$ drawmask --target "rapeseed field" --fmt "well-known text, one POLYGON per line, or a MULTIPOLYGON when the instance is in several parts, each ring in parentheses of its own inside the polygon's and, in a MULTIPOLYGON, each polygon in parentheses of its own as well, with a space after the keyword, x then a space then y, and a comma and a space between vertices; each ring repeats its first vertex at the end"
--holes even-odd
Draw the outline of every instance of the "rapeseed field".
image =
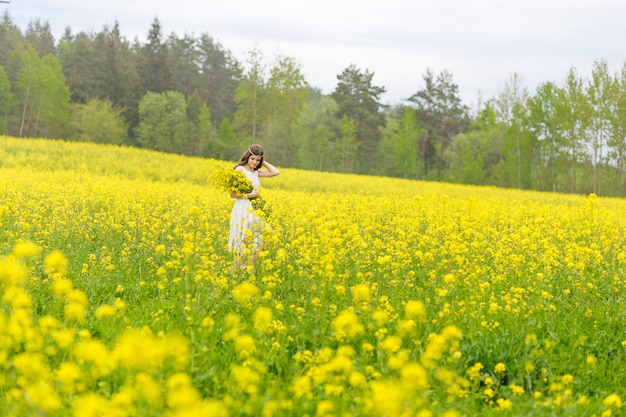
POLYGON ((626 387, 626 204, 623 200, 575 196, 282 169, 280 176, 260 183, 271 210, 263 236, 264 245, 257 265, 236 268, 227 247, 232 199, 207 182, 211 170, 236 164, 109 146, 0 136, 0 416, 266 416, 446 416, 622 416, 626 387))

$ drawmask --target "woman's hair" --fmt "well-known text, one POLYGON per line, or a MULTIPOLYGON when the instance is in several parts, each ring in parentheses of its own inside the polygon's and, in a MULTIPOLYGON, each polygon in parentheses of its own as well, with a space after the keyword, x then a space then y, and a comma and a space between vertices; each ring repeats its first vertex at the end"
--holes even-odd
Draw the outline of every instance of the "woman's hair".
POLYGON ((263 164, 264 158, 263 160, 264 152, 262 146, 257 144, 253 144, 245 151, 241 157, 239 162, 235 168, 238 166, 242 166, 246 164, 251 155, 257 156, 261 158, 260 162, 255 168, 257 171, 263 164))

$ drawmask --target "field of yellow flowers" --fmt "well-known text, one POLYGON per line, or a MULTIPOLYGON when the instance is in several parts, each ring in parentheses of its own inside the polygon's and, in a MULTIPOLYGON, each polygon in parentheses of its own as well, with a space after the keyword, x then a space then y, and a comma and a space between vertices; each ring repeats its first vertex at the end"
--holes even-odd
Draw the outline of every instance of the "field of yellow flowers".
POLYGON ((236 163, 191 158, 120 147, 0 136, 0 416, 311 416, 448 416, 620 416, 626 391, 626 204, 623 200, 562 195, 282 169, 279 177, 261 180, 263 194, 271 208, 259 263, 242 269, 235 267, 227 246, 232 198, 207 183, 211 170, 236 163))

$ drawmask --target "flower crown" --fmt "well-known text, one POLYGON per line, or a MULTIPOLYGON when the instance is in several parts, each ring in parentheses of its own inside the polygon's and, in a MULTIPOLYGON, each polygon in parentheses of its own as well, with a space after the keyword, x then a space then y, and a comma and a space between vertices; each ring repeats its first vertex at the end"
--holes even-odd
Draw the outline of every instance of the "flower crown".
POLYGON ((248 148, 248 152, 252 155, 254 156, 263 157, 263 154, 260 155, 256 155, 256 154, 252 152, 250 148, 248 148))

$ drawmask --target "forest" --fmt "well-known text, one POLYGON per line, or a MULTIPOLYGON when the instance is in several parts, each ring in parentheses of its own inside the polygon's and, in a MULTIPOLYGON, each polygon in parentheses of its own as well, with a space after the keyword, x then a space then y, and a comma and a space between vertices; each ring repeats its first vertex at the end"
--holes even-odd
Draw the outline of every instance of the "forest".
POLYGON ((59 40, 54 37, 49 23, 33 19, 25 29, 17 27, 6 11, 0 20, 0 134, 24 138, 31 137, 114 144, 193 156, 236 161, 249 143, 260 143, 272 154, 272 162, 281 167, 546 191, 623 197, 626 192, 626 66, 613 74, 604 60, 594 62, 591 74, 581 74, 572 66, 561 82, 545 81, 532 92, 523 85, 521 74, 513 74, 496 96, 481 100, 472 108, 462 101, 451 72, 426 70, 417 91, 407 92, 405 102, 387 105, 380 101, 386 87, 373 84, 374 72, 350 64, 338 75, 335 90, 326 95, 306 80, 300 62, 288 56, 265 57, 257 46, 250 48, 243 63, 208 33, 189 35, 165 34, 158 17, 153 20, 144 42, 126 39, 117 23, 95 32, 74 32, 68 26, 59 40))

